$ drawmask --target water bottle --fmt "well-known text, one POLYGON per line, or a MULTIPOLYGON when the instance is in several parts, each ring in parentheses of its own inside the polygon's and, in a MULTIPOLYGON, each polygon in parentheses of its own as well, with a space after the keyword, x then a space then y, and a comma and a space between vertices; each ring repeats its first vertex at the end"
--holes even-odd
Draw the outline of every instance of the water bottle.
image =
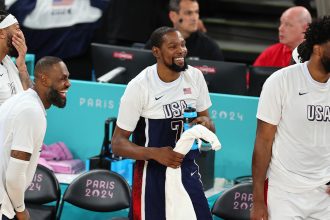
MULTIPOLYGON (((193 126, 191 123, 193 120, 197 118, 197 113, 195 108, 191 107, 187 107, 184 111, 183 118, 184 116, 184 131, 188 130, 189 129, 193 126)), ((193 144, 191 149, 194 150, 198 149, 198 144, 196 139, 193 144)))

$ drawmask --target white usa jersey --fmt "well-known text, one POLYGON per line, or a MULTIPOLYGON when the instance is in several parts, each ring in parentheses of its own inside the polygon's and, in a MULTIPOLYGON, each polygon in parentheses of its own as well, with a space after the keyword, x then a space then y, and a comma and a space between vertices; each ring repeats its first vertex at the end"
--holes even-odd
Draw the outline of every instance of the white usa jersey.
POLYGON ((182 118, 183 110, 188 106, 194 107, 199 112, 206 110, 211 106, 211 103, 206 83, 202 74, 198 69, 188 66, 187 70, 177 74, 180 74, 179 78, 172 82, 168 83, 162 82, 157 73, 157 64, 146 68, 136 77, 129 83, 121 100, 119 113, 117 123, 120 128, 133 132, 140 117, 151 119, 165 119, 182 118))
POLYGON ((313 79, 307 68, 308 62, 302 64, 298 64, 281 69, 268 78, 263 87, 258 106, 257 118, 270 124, 277 125, 277 130, 273 144, 271 162, 268 170, 269 184, 290 192, 301 192, 319 187, 330 181, 330 82, 320 83, 313 79))
MULTIPOLYGON (((183 130, 183 112, 186 107, 190 106, 196 108, 197 112, 201 112, 208 109, 211 105, 207 87, 202 73, 197 69, 189 66, 187 70, 180 73, 175 81, 168 83, 161 81, 157 72, 157 65, 148 67, 129 83, 121 100, 117 124, 122 129, 133 132, 132 142, 140 146, 151 147, 159 147, 170 146, 174 147, 183 130)), ((143 219, 147 220, 160 219, 165 219, 165 179, 166 167, 163 165, 153 160, 143 161, 137 159, 134 169, 134 177, 132 189, 132 200, 130 212, 131 219, 143 219)), ((198 167, 194 160, 199 154, 199 150, 192 150, 185 156, 181 166, 182 170, 182 181, 192 201, 198 219, 210 219, 211 216, 198 171, 198 167)))

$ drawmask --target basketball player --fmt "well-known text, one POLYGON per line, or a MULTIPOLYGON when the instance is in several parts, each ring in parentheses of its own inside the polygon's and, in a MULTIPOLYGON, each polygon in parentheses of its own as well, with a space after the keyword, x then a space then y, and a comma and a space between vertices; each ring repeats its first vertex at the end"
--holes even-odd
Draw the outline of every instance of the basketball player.
POLYGON ((0 10, 0 76, 0 105, 7 99, 15 94, 27 89, 32 86, 27 69, 25 62, 25 57, 27 49, 24 36, 21 30, 17 20, 14 16, 10 14, 5 11, 0 10), (9 56, 17 56, 16 65, 13 62, 9 56))
POLYGON ((12 219, 25 220, 31 219, 24 203, 24 192, 30 184, 34 176, 46 129, 46 115, 45 110, 54 105, 61 108, 65 107, 66 101, 66 93, 71 85, 68 78, 69 74, 66 66, 61 59, 54 57, 44 57, 37 62, 35 70, 35 84, 33 89, 29 89, 14 96, 7 100, 0 108, 0 204, 1 208, 0 217, 2 212, 2 220, 12 219))
POLYGON ((265 83, 260 97, 257 114, 258 122, 256 139, 254 149, 252 166, 253 182, 253 197, 254 203, 251 215, 251 220, 282 220, 305 219, 324 220, 330 218, 330 196, 327 184, 330 180, 330 80, 330 16, 311 23, 304 36, 305 40, 298 48, 298 53, 302 62, 282 69, 271 75, 265 83), (265 178, 268 178, 265 185, 265 178))
POLYGON ((145 69, 129 83, 121 100, 117 124, 113 138, 113 152, 117 155, 137 159, 134 174, 132 200, 130 212, 130 219, 165 220, 165 173, 167 167, 177 168, 181 166, 182 170, 182 182, 191 199, 198 219, 211 220, 211 215, 206 198, 204 194, 199 172, 194 159, 199 154, 199 150, 192 150, 185 157, 173 151, 176 142, 180 137, 183 127, 182 115, 185 108, 189 106, 197 108, 198 116, 194 122, 201 124, 214 132, 214 126, 209 116, 208 109, 211 105, 206 83, 202 74, 199 70, 187 65, 185 59, 187 52, 184 39, 177 29, 166 27, 160 27, 151 34, 152 52, 157 60, 156 64, 145 69), (133 133, 133 142, 129 141, 130 134, 133 133))

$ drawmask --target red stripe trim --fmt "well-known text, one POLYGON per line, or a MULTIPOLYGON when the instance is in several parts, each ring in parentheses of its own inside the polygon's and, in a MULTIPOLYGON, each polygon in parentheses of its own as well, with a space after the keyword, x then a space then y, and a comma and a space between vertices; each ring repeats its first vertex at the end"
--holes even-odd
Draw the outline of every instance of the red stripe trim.
POLYGON ((145 161, 136 161, 134 171, 133 181, 132 192, 132 204, 133 202, 132 209, 132 216, 134 220, 141 220, 141 200, 142 190, 143 170, 145 161))

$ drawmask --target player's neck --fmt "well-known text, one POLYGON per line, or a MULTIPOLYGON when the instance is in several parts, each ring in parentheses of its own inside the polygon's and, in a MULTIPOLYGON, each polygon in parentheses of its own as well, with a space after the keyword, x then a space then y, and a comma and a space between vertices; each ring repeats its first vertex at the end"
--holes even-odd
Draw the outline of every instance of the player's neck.
POLYGON ((311 57, 311 60, 308 62, 307 67, 310 73, 312 78, 316 81, 322 83, 326 83, 328 80, 330 76, 330 73, 325 71, 325 70, 321 65, 314 62, 313 61, 311 57))
POLYGON ((42 88, 41 88, 37 85, 35 84, 33 88, 35 90, 43 104, 45 109, 49 109, 51 105, 47 100, 46 93, 44 92, 42 92, 42 88))
POLYGON ((161 65, 157 65, 157 73, 159 77, 162 81, 167 83, 172 82, 179 78, 180 75, 181 74, 172 70, 167 67, 161 65))

